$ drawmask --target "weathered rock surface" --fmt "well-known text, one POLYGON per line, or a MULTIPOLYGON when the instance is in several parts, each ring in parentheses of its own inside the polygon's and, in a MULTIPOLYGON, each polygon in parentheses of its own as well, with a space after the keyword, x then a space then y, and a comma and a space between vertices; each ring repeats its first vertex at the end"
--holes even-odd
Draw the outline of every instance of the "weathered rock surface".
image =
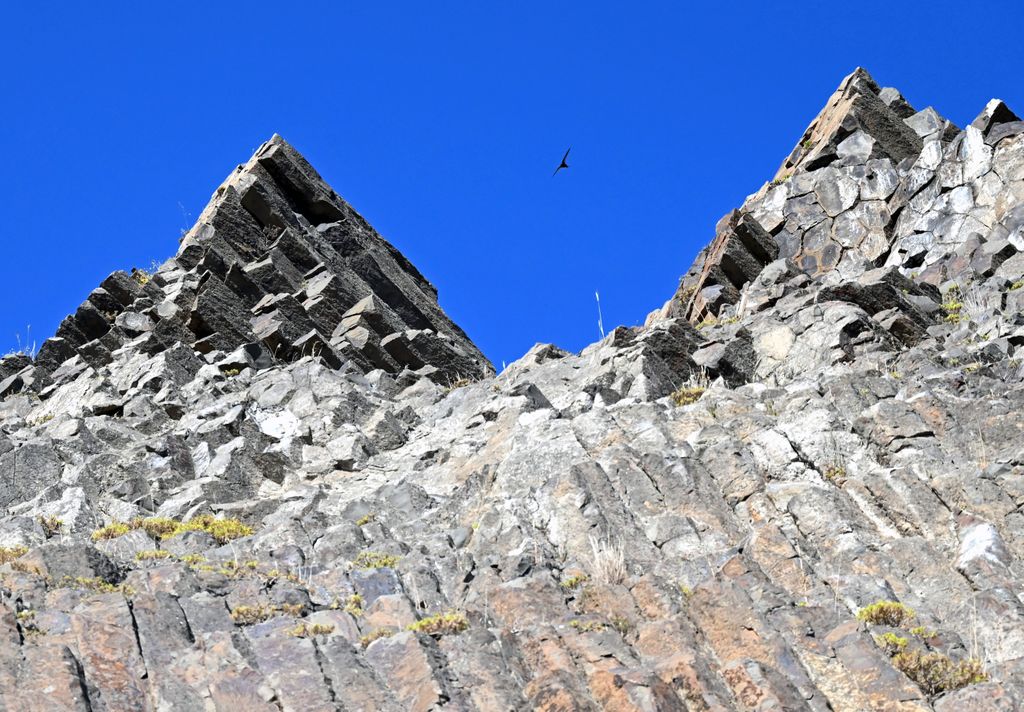
POLYGON ((152 275, 115 273, 93 292, 34 359, 7 357, 0 366, 0 709, 152 710, 957 710, 1017 709, 1024 698, 1024 388, 1020 349, 1024 342, 1024 124, 1000 101, 960 132, 929 108, 919 113, 860 69, 845 80, 773 180, 725 218, 672 299, 642 327, 619 328, 578 355, 540 344, 499 375, 440 309, 432 286, 327 186, 295 151, 276 136, 222 185, 174 257, 152 275), (888 633, 910 651, 980 666, 967 685, 912 678, 881 636, 888 633), (915 612, 894 626, 856 615, 876 601, 898 601, 915 612))

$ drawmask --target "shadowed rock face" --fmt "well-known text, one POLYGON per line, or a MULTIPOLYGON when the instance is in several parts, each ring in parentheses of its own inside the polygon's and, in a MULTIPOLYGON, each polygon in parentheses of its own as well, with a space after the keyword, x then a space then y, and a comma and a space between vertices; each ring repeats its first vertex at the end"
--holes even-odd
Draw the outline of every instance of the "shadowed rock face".
POLYGON ((466 335, 438 307, 436 290, 399 251, 379 236, 287 142, 275 135, 244 165, 238 167, 217 190, 194 227, 182 239, 177 255, 153 273, 113 273, 41 348, 34 367, 20 377, 37 391, 86 367, 108 366, 128 343, 152 356, 183 344, 225 368, 258 362, 261 368, 314 354, 335 368, 345 362, 365 372, 380 369, 396 374, 406 369, 444 384, 493 374, 492 367, 466 335))
POLYGON ((577 355, 539 344, 498 376, 438 307, 433 288, 277 137, 227 179, 173 258, 150 277, 115 273, 71 316, 35 359, 7 357, 0 364, 0 709, 141 710, 916 710, 1012 710, 1024 707, 1023 488, 1024 122, 995 100, 961 133, 928 108, 920 113, 859 70, 846 79, 782 168, 788 178, 767 184, 723 220, 672 299, 641 327, 621 327, 577 355), (902 603, 903 618, 856 615, 879 600, 902 603))

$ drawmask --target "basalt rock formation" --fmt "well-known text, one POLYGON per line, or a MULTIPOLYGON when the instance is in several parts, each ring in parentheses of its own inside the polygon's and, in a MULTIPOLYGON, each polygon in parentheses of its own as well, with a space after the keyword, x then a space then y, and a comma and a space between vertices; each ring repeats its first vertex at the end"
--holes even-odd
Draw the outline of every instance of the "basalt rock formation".
POLYGON ((670 300, 640 327, 621 327, 577 355, 540 344, 498 375, 463 332, 442 313, 431 284, 327 186, 296 151, 276 136, 226 180, 174 256, 154 273, 111 274, 33 359, 21 354, 0 360, 0 702, 6 710, 1010 710, 1024 707, 1024 315, 1024 122, 995 100, 964 130, 857 71, 845 79, 773 178, 722 221, 670 300))

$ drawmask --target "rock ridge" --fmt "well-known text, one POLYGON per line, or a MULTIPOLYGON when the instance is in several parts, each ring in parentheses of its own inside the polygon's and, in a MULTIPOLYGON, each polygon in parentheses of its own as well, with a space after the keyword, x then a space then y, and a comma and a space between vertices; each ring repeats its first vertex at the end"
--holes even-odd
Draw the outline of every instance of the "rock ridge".
POLYGON ((440 308, 432 285, 328 186, 293 148, 275 136, 226 179, 172 258, 152 273, 112 273, 33 358, 13 354, 0 365, 0 709, 119 710, 649 710, 974 711, 1024 708, 1024 352, 1024 121, 995 99, 962 131, 929 108, 920 111, 859 68, 842 82, 774 177, 723 219, 669 301, 638 327, 619 327, 578 354, 540 343, 499 375, 440 308))

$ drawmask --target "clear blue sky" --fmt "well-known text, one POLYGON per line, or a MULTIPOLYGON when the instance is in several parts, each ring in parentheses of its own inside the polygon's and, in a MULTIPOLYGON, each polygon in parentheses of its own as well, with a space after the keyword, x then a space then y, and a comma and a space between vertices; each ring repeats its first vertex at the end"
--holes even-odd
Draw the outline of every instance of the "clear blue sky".
POLYGON ((594 290, 601 292, 605 326, 637 323, 666 300, 721 216, 768 179, 843 76, 863 64, 881 84, 897 86, 918 109, 931 104, 962 127, 995 95, 1024 112, 1022 7, 1019 3, 887 2, 829 3, 527 2, 249 2, 17 4, 6 6, 0 123, 3 274, 0 283, 0 352, 11 349, 28 324, 40 342, 109 272, 167 258, 222 179, 275 131, 295 145, 334 187, 439 288, 441 304, 500 368, 540 341, 578 350, 598 338, 594 290), (570 170, 551 178, 553 168, 571 143, 570 170))

